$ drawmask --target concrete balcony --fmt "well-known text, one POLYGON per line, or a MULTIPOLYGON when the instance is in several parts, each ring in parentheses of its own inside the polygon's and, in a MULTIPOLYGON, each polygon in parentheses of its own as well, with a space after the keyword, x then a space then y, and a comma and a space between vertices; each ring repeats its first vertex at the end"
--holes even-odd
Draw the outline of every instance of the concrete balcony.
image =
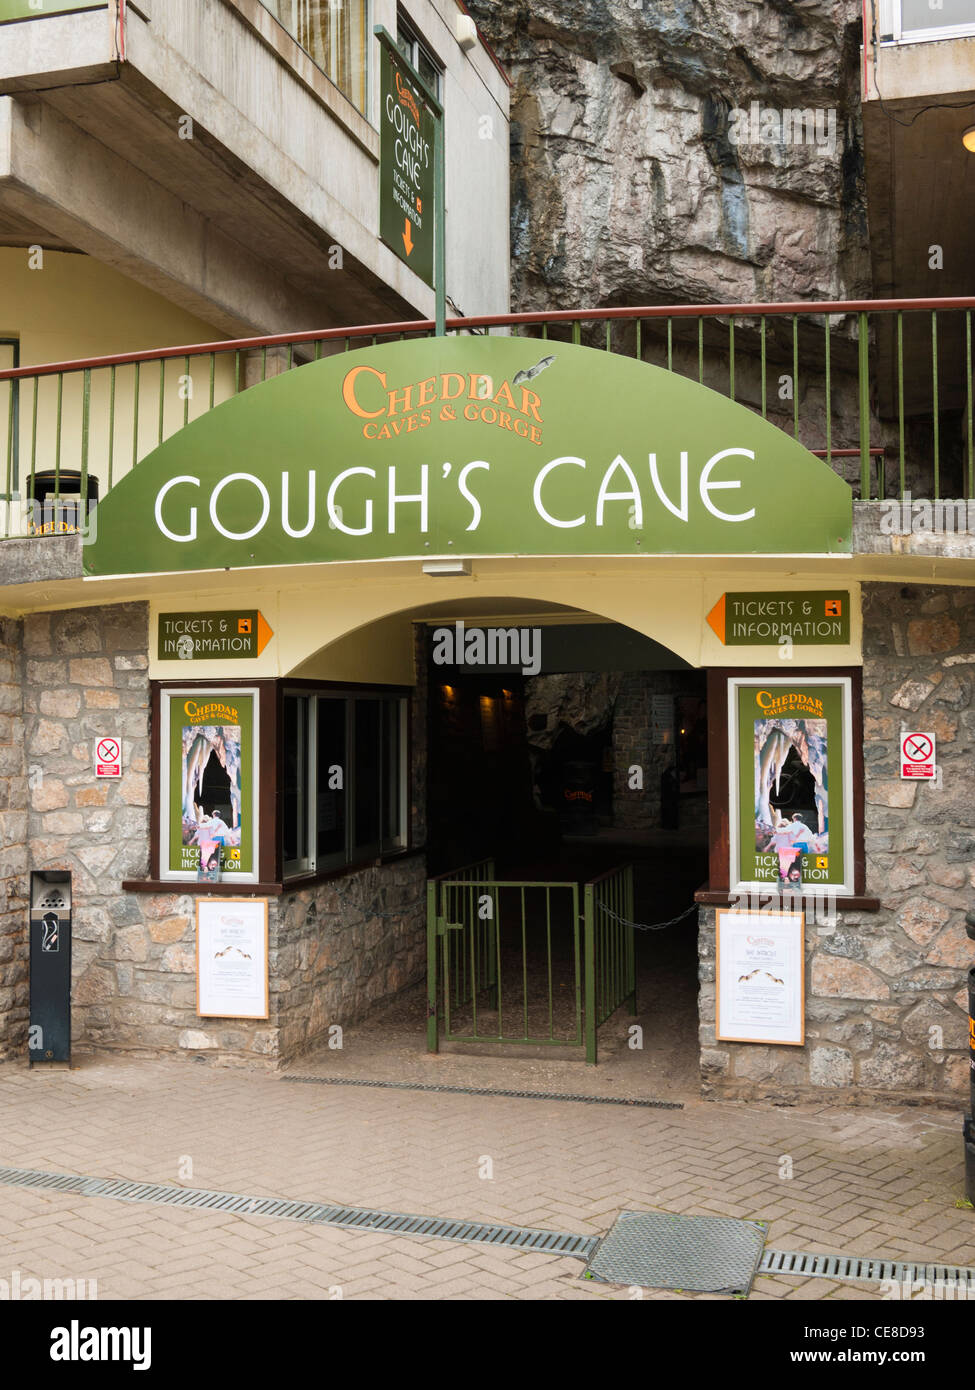
MULTIPOLYGON (((0 244, 79 250, 109 264, 230 336, 429 315, 433 294, 378 238, 378 93, 372 90, 364 113, 323 72, 259 0, 113 0, 105 5, 0 24, 0 244)), ((475 267, 460 253, 448 263, 448 293, 460 304, 502 313, 508 306, 508 223, 507 86, 488 53, 478 47, 468 58, 454 42, 446 59, 448 186, 465 187, 473 169, 488 195, 469 208, 451 208, 455 245, 470 245, 473 217, 483 254, 475 267), (470 105, 504 128, 494 141, 479 140, 470 105)), ((373 18, 395 29, 395 0, 374 0, 373 18)), ((447 5, 424 0, 429 22, 444 27, 447 5)))

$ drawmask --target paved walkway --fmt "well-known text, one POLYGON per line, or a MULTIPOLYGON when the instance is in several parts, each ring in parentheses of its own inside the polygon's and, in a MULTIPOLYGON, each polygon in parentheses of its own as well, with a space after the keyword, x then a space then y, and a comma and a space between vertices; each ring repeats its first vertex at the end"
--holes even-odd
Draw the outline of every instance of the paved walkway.
MULTIPOLYGON (((975 1213, 955 1206, 964 1193, 959 1113, 915 1109, 880 1111, 702 1102, 688 1094, 682 1111, 286 1082, 280 1075, 213 1068, 207 1063, 86 1059, 68 1073, 0 1064, 0 1166, 142 1180, 242 1193, 340 1202, 402 1212, 471 1218, 595 1235, 606 1231, 622 1208, 767 1220, 770 1247, 975 1264, 975 1213)), ((621 1299, 631 1291, 584 1281, 580 1260, 224 1214, 0 1186, 0 1277, 97 1279, 99 1298, 621 1299)), ((425 1083, 464 1084, 475 1066, 479 1085, 506 1087, 532 1073, 531 1061, 466 1059, 425 1062, 425 1083)), ((751 1298, 855 1299, 881 1296, 877 1285, 759 1276, 751 1298)), ((568 1061, 545 1064, 546 1084, 563 1092, 584 1091, 592 1070, 568 1061)), ((301 1074, 327 1073, 335 1055, 294 1067, 301 1074)), ((647 1291, 646 1298, 681 1298, 687 1295, 647 1291)))

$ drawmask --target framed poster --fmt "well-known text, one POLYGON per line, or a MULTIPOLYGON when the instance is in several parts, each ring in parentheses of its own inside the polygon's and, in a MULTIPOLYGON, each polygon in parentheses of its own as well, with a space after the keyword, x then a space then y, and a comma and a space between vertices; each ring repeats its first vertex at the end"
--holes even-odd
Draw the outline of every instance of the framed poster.
POLYGON ((718 1040, 799 1045, 804 1043, 804 912, 747 912, 720 910, 716 911, 716 1036, 718 1040))
POLYGON ((160 826, 160 877, 173 879, 231 877, 242 882, 257 881, 258 692, 255 688, 161 689, 160 826))
POLYGON ((849 677, 777 678, 730 678, 729 682, 729 809, 731 882, 734 889, 797 893, 808 892, 853 893, 851 681, 849 677))
POLYGON ((197 1013, 203 1017, 251 1018, 266 1019, 269 1015, 268 944, 268 899, 220 897, 197 899, 197 1013))

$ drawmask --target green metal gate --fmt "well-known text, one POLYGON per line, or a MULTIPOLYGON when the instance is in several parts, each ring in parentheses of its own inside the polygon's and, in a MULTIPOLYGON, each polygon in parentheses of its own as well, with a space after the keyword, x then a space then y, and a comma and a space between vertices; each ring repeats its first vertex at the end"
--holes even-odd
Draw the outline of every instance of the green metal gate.
POLYGON ((627 1001, 636 1013, 632 864, 613 869, 583 885, 573 881, 499 880, 492 859, 486 859, 428 880, 428 1051, 438 1051, 439 1041, 549 1045, 584 1048, 587 1062, 596 1063, 598 1028, 627 1001))

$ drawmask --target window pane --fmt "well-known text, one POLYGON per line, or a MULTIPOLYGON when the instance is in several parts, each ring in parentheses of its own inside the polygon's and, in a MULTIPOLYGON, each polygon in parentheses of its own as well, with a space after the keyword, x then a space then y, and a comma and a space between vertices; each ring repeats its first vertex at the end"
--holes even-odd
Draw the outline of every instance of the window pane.
POLYGON ((367 95, 368 43, 368 0, 264 0, 265 4, 315 62, 360 110, 365 110, 367 95))
POLYGON ((347 813, 346 790, 348 775, 346 748, 346 700, 334 698, 318 698, 317 751, 317 857, 321 868, 321 861, 340 855, 345 859, 347 813))
POLYGON ((398 27, 397 46, 419 74, 434 95, 439 98, 442 73, 440 68, 430 52, 412 30, 400 19, 398 27))
POLYGON ((439 89, 440 73, 425 51, 420 47, 418 55, 417 71, 434 95, 439 97, 439 89))
POLYGON ((307 758, 308 699, 300 696, 286 696, 284 702, 284 765, 282 819, 283 835, 283 860, 286 865, 305 860, 308 854, 307 825, 307 758))
POLYGON ((903 31, 929 29, 965 25, 975 25, 975 8, 971 0, 943 0, 943 4, 937 9, 932 8, 929 0, 903 0, 902 27, 903 31))
POLYGON ((402 702, 398 700, 384 701, 383 712, 383 780, 382 835, 383 848, 393 848, 403 844, 403 832, 401 808, 402 776, 402 702))
POLYGON ((381 701, 374 699, 356 699, 355 703, 355 736, 353 774, 355 781, 355 846, 360 849, 380 845, 380 769, 381 701))

